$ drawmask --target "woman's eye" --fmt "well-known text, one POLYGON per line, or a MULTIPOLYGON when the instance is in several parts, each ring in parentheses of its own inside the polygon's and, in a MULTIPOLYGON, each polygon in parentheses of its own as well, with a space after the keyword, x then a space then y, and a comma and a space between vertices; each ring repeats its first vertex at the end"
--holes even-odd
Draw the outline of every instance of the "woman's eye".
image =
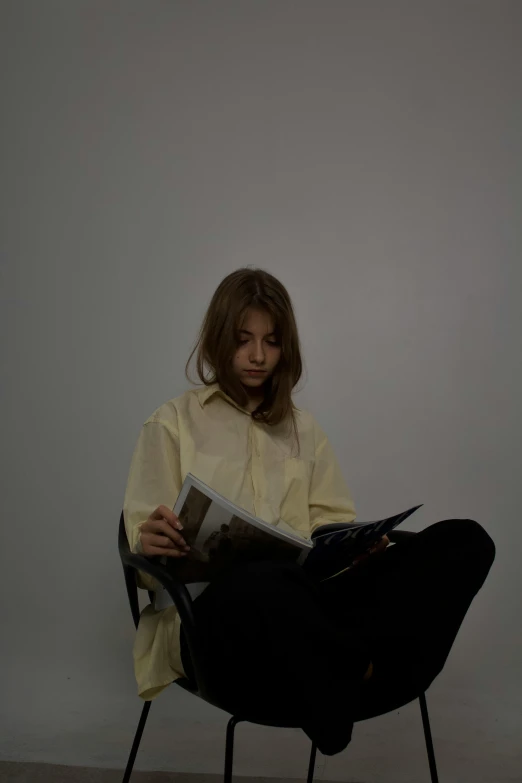
MULTIPOLYGON (((279 344, 279 342, 277 342, 267 341, 268 344, 272 346, 278 346, 279 344)), ((246 344, 249 341, 247 340, 239 340, 239 344, 242 345, 246 344)))

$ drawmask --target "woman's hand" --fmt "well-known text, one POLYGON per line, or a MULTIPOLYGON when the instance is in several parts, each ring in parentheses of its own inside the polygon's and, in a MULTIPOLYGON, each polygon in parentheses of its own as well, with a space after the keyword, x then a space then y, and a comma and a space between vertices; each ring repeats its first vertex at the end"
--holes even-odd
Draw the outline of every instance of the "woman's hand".
POLYGON ((356 565, 366 560, 371 554, 379 552, 384 551, 390 543, 389 538, 385 535, 377 542, 373 545, 369 551, 360 555, 353 561, 353 565, 356 565))
POLYGON ((140 540, 142 553, 146 556, 155 556, 184 557, 190 548, 177 530, 182 530, 182 526, 176 514, 164 505, 159 505, 140 528, 140 540))

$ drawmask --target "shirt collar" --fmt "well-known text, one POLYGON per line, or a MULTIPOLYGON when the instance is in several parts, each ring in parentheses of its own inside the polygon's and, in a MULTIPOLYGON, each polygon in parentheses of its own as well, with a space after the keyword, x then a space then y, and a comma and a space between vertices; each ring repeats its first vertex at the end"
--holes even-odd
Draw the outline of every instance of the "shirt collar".
POLYGON ((244 413, 251 414, 246 409, 240 406, 220 388, 219 383, 216 382, 202 389, 196 390, 199 402, 202 408, 214 397, 217 395, 221 397, 239 410, 244 413))

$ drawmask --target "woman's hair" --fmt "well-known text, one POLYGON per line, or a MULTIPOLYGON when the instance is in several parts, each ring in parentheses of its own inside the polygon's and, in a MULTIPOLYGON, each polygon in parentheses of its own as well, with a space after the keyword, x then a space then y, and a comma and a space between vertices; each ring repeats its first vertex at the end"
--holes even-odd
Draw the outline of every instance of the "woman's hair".
POLYGON ((217 382, 223 391, 245 408, 248 402, 248 394, 233 371, 232 361, 239 342, 239 332, 248 308, 254 308, 268 312, 273 317, 275 335, 281 346, 281 357, 273 373, 266 383, 265 399, 252 413, 252 418, 269 425, 276 425, 286 420, 292 425, 298 445, 299 439, 295 413, 297 409, 293 402, 291 395, 302 374, 302 363, 299 338, 292 304, 288 293, 283 284, 267 271, 250 267, 239 269, 225 277, 216 289, 206 313, 195 345, 186 363, 185 374, 190 383, 195 383, 188 373, 190 361, 197 349, 197 373, 201 382, 207 386, 217 382), (204 363, 210 367, 211 375, 206 379, 204 372, 204 363))

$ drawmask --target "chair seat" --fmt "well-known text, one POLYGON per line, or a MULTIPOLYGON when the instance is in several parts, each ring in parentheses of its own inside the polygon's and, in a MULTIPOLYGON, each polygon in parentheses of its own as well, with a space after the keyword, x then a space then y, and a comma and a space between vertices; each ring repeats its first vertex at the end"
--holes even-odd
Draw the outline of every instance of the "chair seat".
MULTIPOLYGON (((280 728, 301 728, 300 716, 297 712, 290 712, 285 715, 278 714, 277 717, 272 714, 258 712, 254 710, 246 712, 239 710, 232 704, 227 704, 225 699, 209 702, 218 708, 232 715, 239 721, 245 721, 257 724, 262 725, 280 728)), ((188 692, 196 696, 200 696, 193 683, 187 678, 181 678, 174 681, 174 683, 188 692)))
MULTIPOLYGON (((235 708, 233 704, 227 704, 226 699, 221 699, 210 702, 214 706, 234 716, 240 721, 246 721, 261 725, 282 728, 302 728, 301 723, 302 716, 298 711, 285 714, 278 713, 277 717, 272 714, 265 713, 254 710, 246 712, 235 708)), ((382 715, 382 709, 369 709, 369 705, 364 703, 364 690, 363 699, 359 709, 354 718, 354 722, 360 722, 382 715)), ((419 697, 419 692, 405 693, 404 698, 392 704, 387 712, 399 709, 419 697)), ((196 686, 187 678, 181 678, 174 681, 174 683, 193 695, 200 697, 196 686)))

